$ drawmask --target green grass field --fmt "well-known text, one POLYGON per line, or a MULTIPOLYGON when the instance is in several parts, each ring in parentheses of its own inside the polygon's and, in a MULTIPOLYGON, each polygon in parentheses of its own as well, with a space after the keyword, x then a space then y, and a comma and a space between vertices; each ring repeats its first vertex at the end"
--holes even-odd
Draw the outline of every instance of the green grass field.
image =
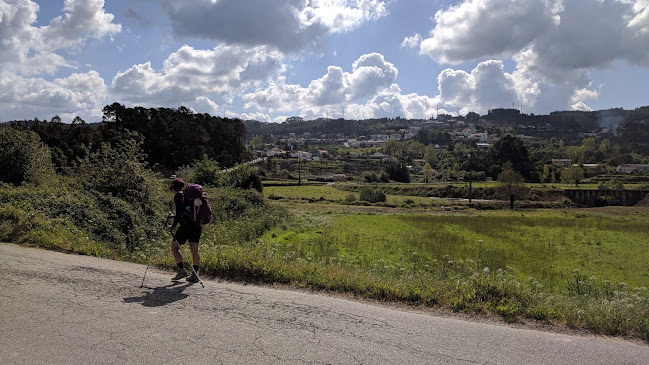
MULTIPOLYGON (((321 185, 317 186, 268 186, 264 187, 264 197, 269 198, 292 200, 317 201, 321 200, 339 203, 345 201, 349 194, 353 194, 357 200, 360 194, 336 189, 329 185, 321 185)), ((413 204, 421 205, 438 206, 439 204, 433 202, 430 198, 410 196, 392 195, 387 195, 387 199, 386 204, 391 205, 396 205, 400 206, 409 201, 413 204)))
MULTIPOLYGON (((646 288, 649 281, 649 208, 617 207, 586 209, 477 211, 472 209, 441 211, 432 206, 414 208, 409 205, 351 205, 343 203, 349 192, 323 186, 269 186, 263 190, 267 197, 273 194, 277 199, 268 201, 270 206, 280 206, 291 212, 289 218, 265 233, 260 228, 252 235, 249 228, 258 217, 250 216, 250 222, 232 222, 220 228, 213 228, 202 248, 206 261, 205 272, 228 278, 280 283, 350 293, 363 297, 433 306, 471 313, 495 313, 508 322, 526 318, 584 328, 608 335, 629 335, 649 340, 649 295, 646 288)), ((397 198, 412 199, 417 197, 389 196, 388 200, 397 198)))
POLYGON ((615 284, 624 282, 631 287, 640 287, 649 282, 649 230, 646 223, 649 218, 649 210, 638 209, 628 216, 623 216, 600 213, 533 211, 523 213, 506 211, 454 214, 327 214, 314 213, 309 215, 309 223, 298 229, 272 233, 270 237, 263 237, 271 244, 283 248, 290 247, 296 256, 317 261, 354 257, 352 267, 371 272, 382 272, 385 266, 415 270, 444 261, 472 262, 476 269, 507 270, 521 281, 533 277, 551 292, 565 292, 575 269, 600 281, 607 280, 615 284))

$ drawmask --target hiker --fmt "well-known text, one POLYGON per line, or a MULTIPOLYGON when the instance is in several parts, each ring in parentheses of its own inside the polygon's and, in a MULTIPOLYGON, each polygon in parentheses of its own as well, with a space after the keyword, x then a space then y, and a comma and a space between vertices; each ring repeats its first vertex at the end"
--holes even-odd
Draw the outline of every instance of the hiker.
POLYGON ((174 236, 171 246, 172 254, 177 264, 177 275, 171 280, 179 280, 186 277, 188 282, 199 282, 199 278, 197 274, 199 270, 200 262, 198 247, 202 230, 202 224, 209 224, 209 219, 211 219, 211 209, 207 200, 202 192, 202 187, 198 185, 189 184, 186 189, 183 179, 175 178, 169 187, 174 194, 175 216, 172 225, 167 228, 171 232, 177 224, 181 225, 174 236), (206 207, 201 208, 201 214, 204 208, 209 209, 209 214, 208 219, 198 220, 195 213, 192 215, 190 211, 194 204, 193 198, 191 204, 187 206, 187 200, 185 196, 185 191, 190 188, 199 187, 202 195, 199 199, 205 203, 206 207), (188 278, 183 259, 179 246, 189 242, 193 263, 193 272, 188 278))

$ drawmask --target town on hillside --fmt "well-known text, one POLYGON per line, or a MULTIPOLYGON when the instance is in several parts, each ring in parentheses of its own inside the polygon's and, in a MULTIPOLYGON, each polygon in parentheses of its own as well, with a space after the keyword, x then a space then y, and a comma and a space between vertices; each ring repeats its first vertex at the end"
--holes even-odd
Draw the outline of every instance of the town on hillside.
MULTIPOLYGON (((246 121, 248 148, 255 156, 272 159, 277 166, 265 170, 267 177, 282 178, 295 178, 296 161, 313 162, 313 166, 320 166, 309 178, 317 180, 336 181, 353 179, 364 173, 398 169, 385 167, 391 164, 402 166, 408 171, 399 178, 390 175, 390 180, 408 182, 491 181, 496 180, 504 166, 512 166, 527 182, 548 183, 563 183, 578 186, 584 179, 598 182, 601 188, 621 185, 620 181, 644 181, 644 176, 649 173, 649 135, 645 127, 649 120, 649 106, 630 111, 616 109, 594 112, 555 112, 548 115, 526 115, 515 109, 495 109, 482 116, 472 112, 464 116, 441 115, 427 120, 408 120, 400 118, 390 118, 367 120, 322 119, 307 121, 297 117, 288 118, 284 123, 274 124, 246 121), (328 170, 326 161, 345 161, 362 167, 347 168, 347 174, 328 170)), ((300 170, 300 180, 309 175, 300 170)), ((307 165, 299 164, 301 170, 307 165)))

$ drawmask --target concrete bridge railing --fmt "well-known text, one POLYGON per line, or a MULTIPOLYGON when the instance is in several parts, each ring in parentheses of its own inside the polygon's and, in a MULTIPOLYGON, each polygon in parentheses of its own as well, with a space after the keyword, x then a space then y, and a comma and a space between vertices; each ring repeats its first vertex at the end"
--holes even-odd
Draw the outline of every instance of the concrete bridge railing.
POLYGON ((603 202, 607 200, 616 203, 613 205, 633 206, 642 200, 649 192, 645 190, 592 190, 570 189, 564 190, 565 196, 572 200, 577 206, 591 207, 604 205, 603 202))

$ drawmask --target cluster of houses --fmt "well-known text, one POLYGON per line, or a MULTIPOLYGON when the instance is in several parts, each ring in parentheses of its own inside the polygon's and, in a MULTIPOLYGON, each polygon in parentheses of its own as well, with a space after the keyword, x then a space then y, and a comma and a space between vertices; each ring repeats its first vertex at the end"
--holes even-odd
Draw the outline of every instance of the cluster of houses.
POLYGON ((271 149, 266 151, 256 151, 257 156, 264 157, 270 157, 297 158, 308 161, 317 161, 328 158, 328 150, 314 150, 316 149, 305 151, 283 151, 280 147, 276 146, 271 149))
MULTIPOLYGON (((616 171, 620 173, 631 174, 638 174, 649 173, 649 164, 622 164, 617 166, 616 171)), ((551 165, 556 167, 567 168, 575 165, 571 159, 551 159, 551 165)), ((596 168, 600 166, 600 164, 582 164, 581 166, 584 168, 596 168)))
MULTIPOLYGON (((346 147, 355 148, 366 146, 380 146, 389 141, 401 141, 413 139, 420 130, 453 126, 463 128, 459 131, 448 132, 456 138, 474 141, 477 148, 489 149, 492 143, 497 142, 500 138, 496 136, 490 136, 487 131, 477 131, 474 125, 466 125, 464 121, 452 119, 446 120, 434 120, 422 121, 419 126, 411 126, 406 129, 400 129, 398 133, 382 134, 374 134, 367 137, 348 138, 343 135, 338 135, 334 138, 313 138, 306 134, 300 138, 293 132, 279 141, 294 147, 304 143, 316 144, 321 143, 338 143, 346 147)), ((326 159, 339 159, 341 156, 331 156, 327 150, 310 149, 305 151, 295 150, 285 151, 278 146, 265 151, 254 151, 258 157, 270 157, 297 158, 307 161, 318 161, 326 159)), ((618 172, 630 174, 637 173, 649 173, 649 164, 623 164, 616 167, 618 172)), ((567 168, 574 165, 572 159, 554 159, 549 162, 555 167, 567 168)), ((377 159, 385 159, 390 157, 382 153, 378 152, 364 158, 377 159)), ((516 138, 529 141, 536 138, 517 133, 516 138)), ((600 164, 584 164, 584 168, 597 168, 600 164)), ((351 153, 349 157, 360 157, 360 153, 351 153)), ((435 145, 435 148, 442 148, 446 146, 435 145)))

